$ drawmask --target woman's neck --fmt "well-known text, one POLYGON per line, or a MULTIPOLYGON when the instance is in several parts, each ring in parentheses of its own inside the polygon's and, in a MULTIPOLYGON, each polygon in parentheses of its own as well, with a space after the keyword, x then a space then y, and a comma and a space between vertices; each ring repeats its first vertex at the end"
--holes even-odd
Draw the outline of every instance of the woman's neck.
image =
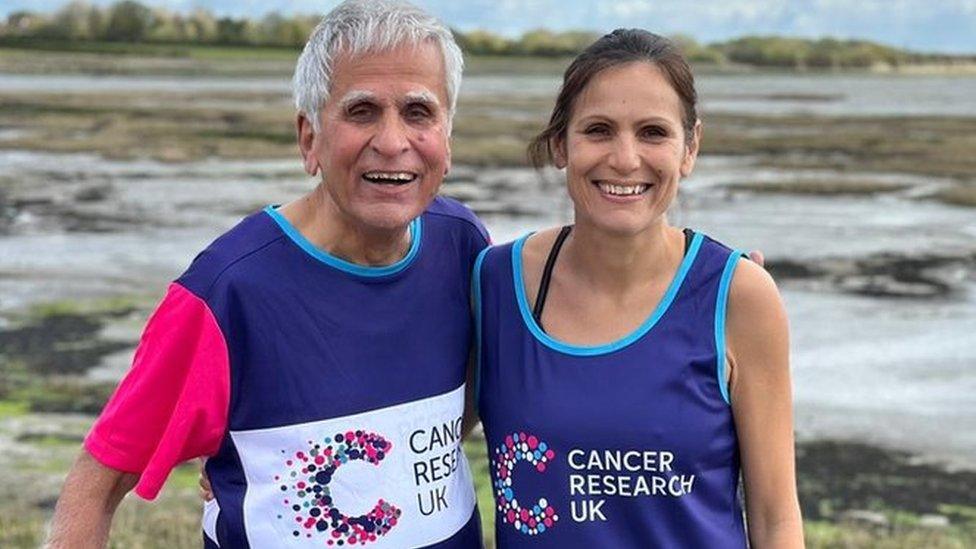
POLYGON ((659 224, 635 234, 612 233, 585 223, 577 223, 564 250, 566 264, 569 271, 584 279, 587 285, 599 291, 623 296, 638 288, 643 288, 662 277, 671 278, 683 256, 684 241, 681 231, 668 225, 663 219, 659 224))

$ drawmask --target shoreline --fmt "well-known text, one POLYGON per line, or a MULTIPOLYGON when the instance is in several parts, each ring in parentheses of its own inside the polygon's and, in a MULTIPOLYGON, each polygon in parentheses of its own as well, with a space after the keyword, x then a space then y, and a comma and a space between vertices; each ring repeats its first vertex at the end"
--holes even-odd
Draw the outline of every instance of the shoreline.
MULTIPOLYGON (((73 45, 42 42, 22 42, 0 41, 0 71, 12 74, 33 74, 73 72, 79 74, 158 74, 161 69, 170 76, 197 75, 213 71, 226 72, 226 76, 289 75, 301 50, 278 46, 252 46, 150 43, 141 44, 107 43, 81 43, 73 45), (27 55, 44 58, 45 63, 23 63, 21 58, 27 55), (249 56, 259 60, 259 64, 243 63, 249 56), (225 70, 213 65, 218 62, 231 63, 225 70), (140 66, 140 59, 150 64, 149 70, 140 66)), ((728 61, 722 62, 690 61, 695 74, 774 74, 824 76, 836 75, 949 76, 976 76, 976 59, 965 58, 954 61, 936 62, 913 62, 898 64, 879 62, 863 67, 776 66, 728 61)), ((561 75, 573 56, 538 56, 466 54, 465 75, 522 74, 561 75)))

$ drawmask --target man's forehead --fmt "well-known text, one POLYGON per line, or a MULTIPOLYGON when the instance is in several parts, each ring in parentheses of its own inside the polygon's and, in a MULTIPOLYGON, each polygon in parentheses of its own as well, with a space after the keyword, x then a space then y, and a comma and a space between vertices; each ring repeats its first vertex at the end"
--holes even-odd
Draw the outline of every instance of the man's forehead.
POLYGON ((442 103, 447 98, 445 65, 441 51, 434 43, 425 41, 419 44, 404 44, 380 51, 369 51, 352 54, 342 53, 338 55, 334 64, 331 82, 332 92, 338 97, 344 98, 355 92, 370 92, 379 97, 405 97, 408 93, 416 95, 423 94, 435 98, 437 103, 442 103))

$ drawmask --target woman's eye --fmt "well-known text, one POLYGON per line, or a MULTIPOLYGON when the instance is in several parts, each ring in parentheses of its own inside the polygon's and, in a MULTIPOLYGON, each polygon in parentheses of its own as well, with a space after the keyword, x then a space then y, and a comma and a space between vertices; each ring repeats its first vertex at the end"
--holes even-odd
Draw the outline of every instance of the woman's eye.
POLYGON ((585 128, 584 133, 588 135, 600 136, 609 134, 609 130, 606 126, 602 125, 593 125, 585 128))
POLYGON ((659 126, 651 126, 645 128, 641 131, 641 135, 646 138, 658 138, 667 136, 667 130, 659 126))

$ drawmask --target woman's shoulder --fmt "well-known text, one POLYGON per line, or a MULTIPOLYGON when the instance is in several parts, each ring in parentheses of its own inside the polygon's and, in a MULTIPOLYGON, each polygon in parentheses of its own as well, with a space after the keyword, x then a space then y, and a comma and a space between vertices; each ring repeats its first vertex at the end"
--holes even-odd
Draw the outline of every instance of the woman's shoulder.
POLYGON ((544 261, 562 227, 553 227, 547 229, 531 232, 508 242, 493 244, 483 253, 487 256, 500 257, 513 252, 516 248, 519 253, 519 259, 523 267, 532 267, 539 261, 544 261))
POLYGON ((746 258, 739 258, 733 275, 729 291, 727 316, 728 354, 737 367, 743 362, 760 365, 765 364, 775 368, 778 363, 788 364, 788 321, 783 301, 773 278, 763 267, 746 258), (781 354, 784 360, 776 360, 781 354))
POLYGON ((522 260, 525 267, 532 267, 538 264, 544 263, 552 247, 562 228, 563 227, 552 227, 529 234, 524 237, 522 248, 522 260))
POLYGON ((768 271, 762 266, 745 257, 740 257, 737 261, 731 282, 729 293, 729 314, 740 313, 745 316, 767 312, 776 305, 781 303, 779 291, 774 280, 768 271))

